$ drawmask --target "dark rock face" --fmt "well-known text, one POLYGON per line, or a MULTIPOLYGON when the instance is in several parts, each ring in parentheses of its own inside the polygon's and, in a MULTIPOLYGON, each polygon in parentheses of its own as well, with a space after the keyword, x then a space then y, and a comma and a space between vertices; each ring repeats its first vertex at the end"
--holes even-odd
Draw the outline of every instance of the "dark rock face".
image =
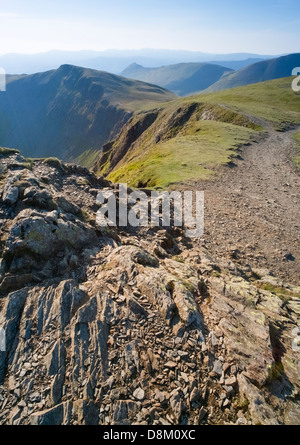
POLYGON ((0 287, 0 326, 6 331, 6 350, 0 353, 0 424, 33 425, 89 424, 94 425, 124 425, 133 423, 149 425, 204 424, 291 424, 299 421, 299 353, 292 348, 292 334, 299 323, 299 288, 288 287, 293 296, 287 302, 258 287, 250 268, 245 271, 217 265, 206 249, 185 239, 181 230, 143 229, 132 231, 113 229, 103 232, 95 227, 96 197, 99 190, 113 185, 91 174, 87 170, 55 161, 34 161, 29 168, 20 154, 1 156, 0 199, 1 241, 0 287))

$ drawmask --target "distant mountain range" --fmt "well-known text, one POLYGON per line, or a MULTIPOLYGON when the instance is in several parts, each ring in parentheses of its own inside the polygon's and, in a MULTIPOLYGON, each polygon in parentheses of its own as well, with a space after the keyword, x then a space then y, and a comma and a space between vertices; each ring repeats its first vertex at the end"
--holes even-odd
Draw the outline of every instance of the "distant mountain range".
MULTIPOLYGON (((89 167, 99 158, 99 150, 110 141, 115 139, 134 113, 152 109, 158 110, 163 104, 178 98, 173 92, 182 95, 216 91, 290 76, 293 68, 300 65, 300 54, 293 54, 259 62, 235 71, 219 65, 203 63, 189 63, 175 64, 158 68, 145 68, 137 64, 129 66, 123 73, 127 78, 105 72, 64 64, 59 69, 31 75, 7 75, 7 92, 0 92, 0 146, 19 148, 26 157, 41 157, 54 156, 68 162, 75 161, 89 167), (136 77, 147 82, 131 78, 136 77)), ((133 127, 129 135, 138 134, 144 123, 133 127)), ((146 117, 145 126, 152 120, 151 113, 146 117)))
POLYGON ((292 70, 296 67, 300 66, 300 53, 292 54, 269 60, 262 61, 243 68, 237 71, 224 73, 224 75, 215 83, 210 86, 205 92, 212 92, 255 83, 291 76, 292 70))
POLYGON ((8 54, 0 56, 0 66, 4 68, 8 74, 30 74, 49 70, 56 69, 63 64, 71 64, 118 74, 131 64, 134 63, 149 67, 158 67, 164 65, 195 62, 200 63, 208 62, 218 64, 233 69, 239 69, 247 65, 255 62, 259 60, 269 59, 276 56, 243 53, 233 54, 208 54, 200 52, 150 49, 144 49, 140 50, 123 50, 95 51, 59 51, 55 50, 42 53, 29 55, 19 54, 8 54))
POLYGON ((153 106, 177 97, 160 87, 133 80, 129 80, 112 74, 63 64, 59 69, 39 74, 18 76, 8 76, 7 83, 7 91, 0 93, 0 146, 19 148, 26 157, 37 157, 56 156, 63 160, 70 161, 81 155, 83 151, 100 149, 103 144, 115 137, 136 110, 142 107, 153 106))
POLYGON ((192 94, 202 91, 211 92, 260 82, 290 76, 293 68, 300 65, 300 54, 292 54, 277 58, 253 63, 235 71, 220 65, 203 63, 188 63, 171 65, 154 68, 146 68, 137 64, 132 64, 123 71, 122 75, 126 77, 156 84, 168 89, 181 96, 192 94))
POLYGON ((181 96, 187 95, 207 88, 216 82, 226 73, 231 73, 233 70, 218 65, 203 63, 183 63, 155 68, 144 68, 143 66, 136 64, 132 64, 120 74, 125 77, 156 84, 168 89, 181 96))

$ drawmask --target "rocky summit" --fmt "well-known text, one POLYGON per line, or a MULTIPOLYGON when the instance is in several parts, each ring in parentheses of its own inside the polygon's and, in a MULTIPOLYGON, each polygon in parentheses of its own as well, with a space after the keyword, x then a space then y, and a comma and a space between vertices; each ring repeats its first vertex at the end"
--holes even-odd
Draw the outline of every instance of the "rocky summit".
POLYGON ((300 288, 278 279, 268 270, 253 269, 248 265, 238 265, 228 258, 217 262, 199 239, 187 239, 180 228, 100 228, 96 226, 97 194, 104 189, 117 189, 109 181, 95 176, 85 168, 63 163, 55 159, 27 160, 15 151, 2 149, 0 156, 0 326, 6 332, 5 350, 0 352, 0 425, 124 425, 291 424, 300 423, 299 346, 296 342, 300 316, 300 288), (279 287, 281 291, 278 296, 274 290, 279 287))

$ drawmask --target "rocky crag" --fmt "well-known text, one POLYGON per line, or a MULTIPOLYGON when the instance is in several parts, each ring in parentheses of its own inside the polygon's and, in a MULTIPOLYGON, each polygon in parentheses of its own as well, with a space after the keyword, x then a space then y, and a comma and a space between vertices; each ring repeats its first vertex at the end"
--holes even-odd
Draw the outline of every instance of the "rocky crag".
POLYGON ((300 288, 280 281, 267 270, 259 270, 236 264, 232 258, 217 262, 199 240, 186 239, 181 229, 144 228, 139 230, 99 229, 96 225, 96 196, 101 189, 115 187, 103 178, 98 178, 82 167, 61 163, 54 159, 27 161, 15 152, 2 149, 0 179, 0 262, 0 326, 6 331, 6 351, 0 352, 0 424, 26 425, 81 424, 119 425, 130 424, 156 425, 255 424, 300 424, 299 348, 295 339, 300 316, 300 288), (278 287, 282 290, 279 296, 273 290, 278 287))

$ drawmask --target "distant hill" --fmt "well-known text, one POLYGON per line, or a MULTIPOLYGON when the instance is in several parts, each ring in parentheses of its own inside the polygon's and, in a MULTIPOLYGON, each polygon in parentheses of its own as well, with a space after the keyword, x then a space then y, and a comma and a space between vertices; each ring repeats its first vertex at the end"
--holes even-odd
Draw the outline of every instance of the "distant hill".
POLYGON ((55 156, 66 161, 74 160, 86 150, 96 150, 109 140, 115 137, 136 110, 142 107, 152 106, 175 98, 175 95, 159 87, 107 73, 68 65, 63 65, 57 70, 26 76, 7 76, 7 91, 0 94, 0 146, 19 148, 24 156, 31 157, 38 157, 55 156))
POLYGON ((201 63, 213 61, 220 65, 229 61, 229 66, 226 64, 224 66, 235 69, 239 69, 248 64, 249 59, 254 59, 253 63, 259 59, 268 59, 275 56, 242 53, 224 54, 218 55, 192 51, 161 50, 155 49, 142 49, 140 50, 118 50, 96 51, 87 50, 77 51, 60 51, 56 50, 35 54, 23 54, 11 53, 0 56, 0 66, 4 68, 7 73, 18 74, 30 74, 55 69, 64 64, 78 65, 93 69, 111 72, 115 74, 120 74, 129 64, 136 63, 150 67, 155 67, 173 64, 194 62, 201 63))
POLYGON ((227 60, 213 61, 209 61, 210 64, 220 65, 221 66, 232 69, 233 70, 239 70, 245 67, 264 60, 263 56, 262 58, 250 58, 242 60, 227 60))
POLYGON ((225 74, 232 72, 232 70, 219 65, 202 63, 186 63, 164 66, 156 68, 146 68, 140 65, 133 63, 120 74, 125 77, 147 82, 155 84, 168 89, 181 96, 191 94, 205 89, 220 79, 225 74))
POLYGON ((269 60, 262 61, 243 68, 238 71, 231 73, 226 73, 214 84, 209 87, 205 92, 213 92, 240 86, 257 83, 261 82, 290 76, 294 67, 300 66, 300 53, 297 53, 269 60))

